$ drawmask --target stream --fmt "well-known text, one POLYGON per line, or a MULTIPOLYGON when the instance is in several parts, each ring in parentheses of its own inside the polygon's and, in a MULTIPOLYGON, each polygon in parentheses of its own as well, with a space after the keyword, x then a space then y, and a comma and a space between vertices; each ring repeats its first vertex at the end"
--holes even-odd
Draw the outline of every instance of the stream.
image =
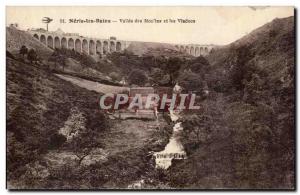
POLYGON ((180 117, 176 115, 174 111, 170 110, 170 116, 172 121, 177 123, 173 126, 173 133, 168 143, 163 151, 154 153, 156 168, 167 169, 171 166, 173 158, 174 159, 186 159, 187 157, 186 153, 182 144, 179 139, 180 137, 181 132, 183 129, 181 122, 176 122, 179 118, 180 117))
MULTIPOLYGON (((168 169, 172 164, 172 160, 175 159, 186 159, 187 157, 186 153, 182 144, 180 141, 181 132, 183 129, 181 122, 176 122, 179 118, 179 114, 177 114, 173 111, 171 110, 169 111, 171 120, 175 123, 173 127, 173 131, 172 135, 169 140, 169 142, 165 147, 163 151, 153 153, 153 157, 155 158, 155 165, 156 169, 168 169)), ((128 186, 129 189, 143 189, 145 185, 145 179, 141 179, 136 181, 129 185, 128 186)))

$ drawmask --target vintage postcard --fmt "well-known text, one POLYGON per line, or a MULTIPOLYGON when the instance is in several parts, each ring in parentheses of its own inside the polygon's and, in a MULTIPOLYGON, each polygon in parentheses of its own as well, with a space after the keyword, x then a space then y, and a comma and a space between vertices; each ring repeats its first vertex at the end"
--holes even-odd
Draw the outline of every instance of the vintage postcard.
POLYGON ((6 138, 6 156, 7 189, 12 190, 202 190, 295 190, 295 14, 294 7, 265 6, 261 7, 194 7, 190 6, 156 7, 54 6, 7 6, 6 11, 6 138))

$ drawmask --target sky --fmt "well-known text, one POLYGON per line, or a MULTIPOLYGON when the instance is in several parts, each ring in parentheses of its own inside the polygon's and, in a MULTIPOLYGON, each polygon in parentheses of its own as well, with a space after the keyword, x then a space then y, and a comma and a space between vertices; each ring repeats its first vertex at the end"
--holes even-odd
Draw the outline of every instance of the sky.
POLYGON ((99 7, 95 6, 89 7, 81 6, 65 7, 61 6, 57 7, 14 7, 10 6, 6 8, 6 25, 13 23, 18 23, 19 27, 24 30, 31 28, 46 28, 46 24, 42 23, 42 18, 46 16, 54 19, 49 25, 49 31, 54 31, 60 28, 65 32, 74 33, 78 33, 83 36, 98 38, 108 38, 113 35, 120 40, 135 41, 158 42, 181 44, 212 44, 221 45, 228 44, 236 40, 249 33, 253 30, 271 21, 276 18, 282 18, 294 15, 294 7, 193 7, 189 6, 185 7, 125 7, 99 7), (69 19, 98 19, 112 20, 117 22, 107 23, 68 23, 69 19), (129 19, 133 20, 138 19, 142 20, 147 19, 154 19, 161 20, 161 23, 121 23, 119 19, 129 19), (177 19, 183 19, 194 20, 196 23, 179 23, 177 19), (61 19, 65 19, 65 23, 60 23, 61 19), (169 19, 177 21, 171 24, 169 19), (162 21, 167 19, 168 23, 162 21))

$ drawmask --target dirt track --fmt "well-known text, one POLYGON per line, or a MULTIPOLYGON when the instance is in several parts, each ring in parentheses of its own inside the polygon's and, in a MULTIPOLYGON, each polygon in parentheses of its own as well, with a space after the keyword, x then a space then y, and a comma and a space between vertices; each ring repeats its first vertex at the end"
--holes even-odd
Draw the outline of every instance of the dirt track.
POLYGON ((107 85, 96 82, 83 79, 80 78, 67 75, 63 75, 55 74, 57 76, 62 79, 70 82, 78 86, 89 90, 94 91, 101 93, 119 93, 121 92, 130 89, 127 87, 122 87, 107 85))

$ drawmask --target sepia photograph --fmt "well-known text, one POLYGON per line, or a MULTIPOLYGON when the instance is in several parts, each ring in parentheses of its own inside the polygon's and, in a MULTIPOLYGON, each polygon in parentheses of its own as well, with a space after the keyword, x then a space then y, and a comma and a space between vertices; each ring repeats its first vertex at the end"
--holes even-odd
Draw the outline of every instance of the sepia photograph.
POLYGON ((6 189, 11 190, 157 190, 167 191, 184 190, 279 190, 294 191, 296 187, 296 164, 295 79, 296 61, 295 8, 290 6, 6 6, 6 24, 5 29, 6 43, 6 189))

